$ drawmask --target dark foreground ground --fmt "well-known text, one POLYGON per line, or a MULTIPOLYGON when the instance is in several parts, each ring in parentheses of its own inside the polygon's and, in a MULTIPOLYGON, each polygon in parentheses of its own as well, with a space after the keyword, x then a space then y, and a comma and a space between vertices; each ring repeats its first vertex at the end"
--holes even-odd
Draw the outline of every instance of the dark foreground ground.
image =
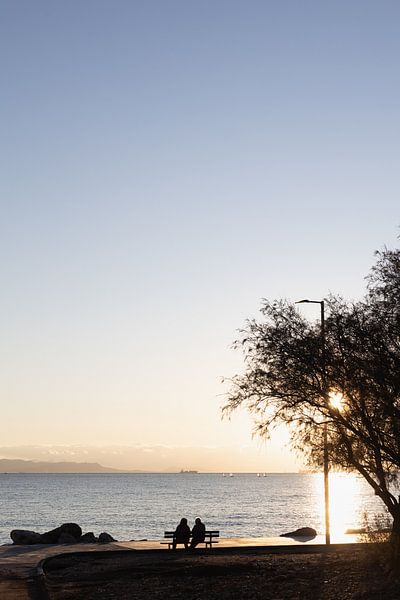
POLYGON ((47 568, 46 585, 51 600, 70 600, 74 599, 91 600, 155 600, 159 599, 180 600, 233 600, 237 599, 262 600, 346 600, 350 599, 369 600, 400 600, 400 582, 387 576, 381 564, 383 550, 374 548, 349 548, 329 553, 293 554, 237 553, 201 552, 187 555, 184 551, 170 552, 166 551, 149 553, 133 552, 130 556, 82 557, 65 556, 51 560, 47 568))

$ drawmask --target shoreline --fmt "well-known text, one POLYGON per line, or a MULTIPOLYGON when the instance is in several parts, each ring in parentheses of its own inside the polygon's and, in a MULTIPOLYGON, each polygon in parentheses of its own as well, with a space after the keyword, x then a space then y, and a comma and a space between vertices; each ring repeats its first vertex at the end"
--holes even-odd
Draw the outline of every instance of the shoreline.
MULTIPOLYGON (((74 551, 82 551, 96 549, 100 550, 104 548, 116 546, 118 549, 135 550, 159 550, 163 549, 162 542, 164 541, 161 535, 159 539, 148 539, 144 538, 127 540, 122 540, 107 544, 102 544, 98 543, 94 544, 87 543, 65 544, 42 544, 22 545, 11 542, 7 542, 0 545, 0 562, 5 553, 9 555, 13 554, 12 549, 15 549, 16 554, 20 553, 19 549, 24 549, 23 552, 27 553, 31 552, 35 554, 41 550, 45 551, 50 548, 58 548, 62 550, 70 548, 74 551)), ((244 537, 220 537, 218 541, 214 543, 213 549, 224 548, 232 548, 259 547, 267 548, 281 546, 287 547, 300 546, 325 546, 325 535, 319 534, 313 538, 301 537, 286 537, 276 536, 254 537, 250 536, 244 537)), ((364 543, 362 536, 358 533, 344 533, 337 535, 332 535, 331 540, 331 546, 338 545, 360 544, 364 543)))

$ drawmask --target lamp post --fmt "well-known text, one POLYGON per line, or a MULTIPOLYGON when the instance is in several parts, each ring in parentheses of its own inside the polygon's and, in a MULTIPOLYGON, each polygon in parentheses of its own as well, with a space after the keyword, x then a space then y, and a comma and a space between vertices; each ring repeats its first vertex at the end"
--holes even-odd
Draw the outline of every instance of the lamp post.
MULTIPOLYGON (((323 441, 323 451, 324 473, 324 493, 325 515, 325 539, 326 545, 330 545, 330 522, 329 499, 329 462, 327 436, 327 421, 324 422, 323 441)), ((306 303, 319 304, 320 308, 321 338, 321 353, 322 363, 323 385, 323 391, 324 401, 327 402, 326 385, 325 342, 325 304, 324 300, 317 301, 313 300, 306 299, 296 302, 296 304, 306 303)))

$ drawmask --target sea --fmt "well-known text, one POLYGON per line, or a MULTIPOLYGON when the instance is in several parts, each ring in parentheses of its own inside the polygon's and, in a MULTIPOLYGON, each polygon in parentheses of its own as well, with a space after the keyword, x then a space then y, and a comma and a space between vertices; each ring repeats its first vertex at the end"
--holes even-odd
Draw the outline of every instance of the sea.
MULTIPOLYGON (((323 476, 319 473, 274 474, 264 473, 218 473, 78 474, 11 474, 0 474, 0 544, 11 543, 10 534, 11 529, 24 529, 45 532, 67 522, 77 522, 84 532, 92 531, 97 535, 105 530, 118 540, 161 539, 164 531, 174 529, 182 517, 186 517, 192 526, 196 517, 200 517, 209 529, 219 529, 221 537, 273 537, 303 526, 313 527, 322 535, 324 526, 324 505, 323 476)), ((360 528, 384 518, 383 504, 363 479, 355 474, 330 473, 330 505, 332 541, 348 528, 360 528)))

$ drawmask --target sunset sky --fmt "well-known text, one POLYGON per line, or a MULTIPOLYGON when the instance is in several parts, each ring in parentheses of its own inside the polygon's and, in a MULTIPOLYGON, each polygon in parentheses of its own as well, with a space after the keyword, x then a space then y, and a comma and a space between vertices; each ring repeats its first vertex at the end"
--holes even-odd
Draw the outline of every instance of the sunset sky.
MULTIPOLYGON (((246 413, 237 413, 231 421, 221 421, 220 410, 227 387, 220 380, 242 370, 242 357, 229 349, 246 318, 257 315, 261 298, 321 299, 331 291, 353 299, 362 296, 375 249, 398 244, 400 217, 399 185, 400 131, 400 3, 387 0, 299 1, 90 0, 65 2, 0 0, 1 251, 0 340, 1 389, 0 456, 57 460, 94 460, 120 468, 279 471, 297 470, 301 465, 284 445, 288 434, 281 430, 270 444, 251 439, 252 424, 246 413)), ((318 317, 318 306, 300 307, 310 319, 318 317)))

